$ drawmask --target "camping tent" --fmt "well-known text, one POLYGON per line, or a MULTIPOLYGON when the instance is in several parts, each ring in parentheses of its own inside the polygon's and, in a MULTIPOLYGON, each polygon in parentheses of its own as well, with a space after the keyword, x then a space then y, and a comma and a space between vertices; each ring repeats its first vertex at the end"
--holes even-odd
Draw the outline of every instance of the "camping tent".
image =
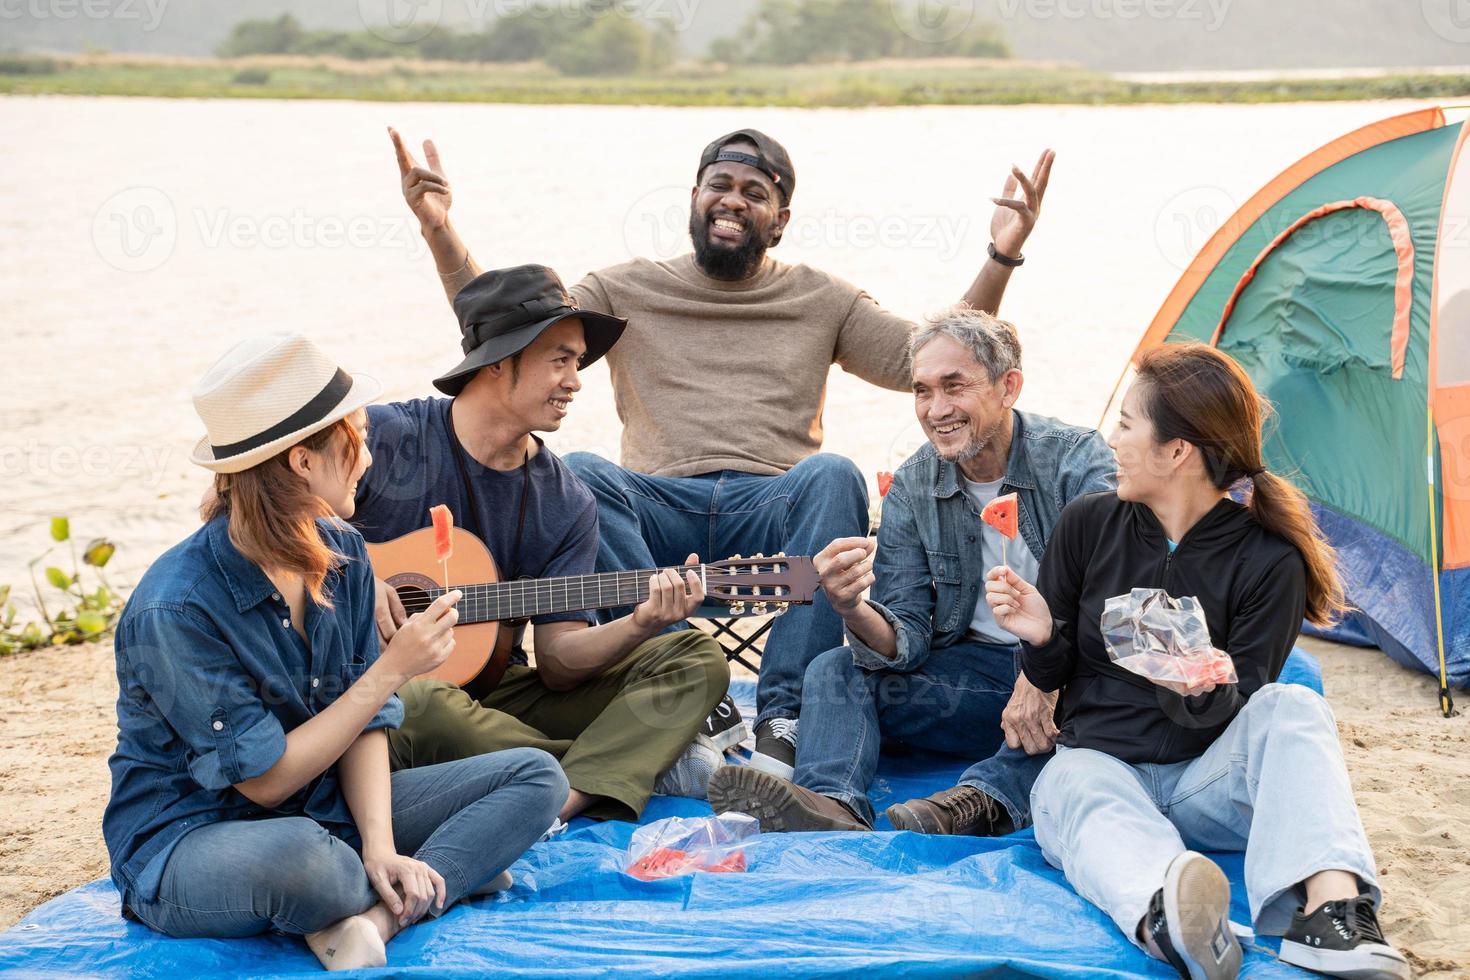
POLYGON ((1133 355, 1169 340, 1207 341, 1237 359, 1279 411, 1267 432, 1267 465, 1294 480, 1312 500, 1319 522, 1339 552, 1349 600, 1358 609, 1327 636, 1378 646, 1397 661, 1440 676, 1442 710, 1451 711, 1449 687, 1470 685, 1470 153, 1464 150, 1470 123, 1448 123, 1443 109, 1431 108, 1383 120, 1341 137, 1304 157, 1266 185, 1214 234, 1179 280, 1133 355))

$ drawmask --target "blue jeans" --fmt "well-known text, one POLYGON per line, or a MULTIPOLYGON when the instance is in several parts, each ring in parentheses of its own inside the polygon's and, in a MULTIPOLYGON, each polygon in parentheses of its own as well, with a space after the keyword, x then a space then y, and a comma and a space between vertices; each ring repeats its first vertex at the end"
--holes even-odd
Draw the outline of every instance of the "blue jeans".
MULTIPOLYGON (((303 936, 373 907, 381 899, 366 875, 358 851, 307 816, 225 821, 206 825, 183 836, 167 859, 157 899, 129 903, 135 916, 155 930, 179 938, 248 937, 271 929, 303 936)), ((539 749, 515 749, 392 774, 392 819, 396 849, 431 865, 445 879, 446 899, 443 911, 431 905, 427 915, 436 916, 487 883, 510 865, 551 826, 567 796, 567 783, 555 759, 539 749)))
POLYGON ((999 719, 1011 696, 1017 675, 1017 647, 967 641, 931 651, 924 663, 913 672, 869 671, 854 665, 851 650, 841 646, 823 653, 809 666, 805 681, 795 775, 797 785, 842 801, 871 824, 876 817, 866 792, 877 770, 881 738, 888 735, 916 748, 970 758, 983 757, 963 774, 960 783, 977 786, 1006 807, 1017 829, 1028 826, 1031 786, 1052 754, 1032 757, 1006 746, 999 719))
MULTIPOLYGON (((589 486, 597 499, 600 536, 598 570, 609 571, 677 566, 692 552, 707 560, 762 554, 814 555, 837 537, 867 535, 869 525, 866 481, 851 461, 833 454, 812 455, 778 477, 723 471, 683 479, 638 474, 591 453, 572 453, 564 461, 589 486)), ((820 590, 811 606, 793 606, 773 624, 764 650, 757 688, 757 724, 771 718, 797 718, 801 710, 801 686, 808 664, 821 652, 842 643, 842 623, 820 590)), ((606 620, 630 613, 630 607, 602 611, 606 620)))
POLYGON ((1357 812, 1332 712, 1323 697, 1300 685, 1269 684, 1256 692, 1222 734, 1198 758, 1169 764, 1131 764, 1090 748, 1060 748, 1033 788, 1036 839, 1049 863, 1062 869, 1078 893, 1108 914, 1131 941, 1155 891, 1162 886, 1168 864, 1185 849, 1245 852, 1245 884, 1254 929, 1265 936, 1284 933, 1303 897, 1296 886, 1321 870, 1341 870, 1355 874, 1379 902, 1374 860, 1357 812))

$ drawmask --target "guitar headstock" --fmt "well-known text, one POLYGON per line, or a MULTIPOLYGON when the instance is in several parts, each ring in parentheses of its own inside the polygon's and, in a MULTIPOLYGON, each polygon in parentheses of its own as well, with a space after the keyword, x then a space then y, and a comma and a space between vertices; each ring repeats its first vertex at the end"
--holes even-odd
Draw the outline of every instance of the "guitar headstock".
POLYGON ((792 604, 806 605, 813 602, 820 581, 812 559, 804 556, 790 557, 782 554, 769 557, 760 554, 748 558, 737 555, 727 560, 706 563, 706 594, 708 598, 730 603, 733 616, 781 614, 792 604))

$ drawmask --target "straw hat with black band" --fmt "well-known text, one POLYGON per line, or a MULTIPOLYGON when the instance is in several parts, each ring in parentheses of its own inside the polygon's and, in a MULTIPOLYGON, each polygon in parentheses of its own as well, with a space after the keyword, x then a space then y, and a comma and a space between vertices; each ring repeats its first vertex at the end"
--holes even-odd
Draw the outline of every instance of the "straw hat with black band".
POLYGON ((238 473, 264 462, 374 401, 382 391, 379 382, 367 376, 350 376, 303 335, 276 333, 245 339, 218 360, 194 389, 193 402, 207 433, 190 456, 192 462, 218 473, 238 473))

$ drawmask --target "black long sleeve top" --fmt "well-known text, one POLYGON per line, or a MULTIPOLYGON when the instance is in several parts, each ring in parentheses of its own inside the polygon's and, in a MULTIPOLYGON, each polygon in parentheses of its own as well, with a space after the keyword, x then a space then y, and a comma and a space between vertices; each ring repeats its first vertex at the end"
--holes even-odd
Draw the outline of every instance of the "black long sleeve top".
POLYGON ((1188 531, 1172 553, 1163 528, 1147 506, 1119 500, 1114 491, 1079 496, 1065 508, 1044 552, 1037 587, 1047 601, 1054 620, 1053 638, 1044 646, 1023 645, 1023 669, 1029 680, 1043 691, 1063 690, 1056 709, 1060 745, 1098 749, 1126 762, 1175 762, 1199 756, 1221 733, 1256 689, 1276 680, 1300 630, 1306 603, 1306 565, 1296 547, 1261 526, 1246 507, 1224 498, 1188 531), (1102 637, 1101 618, 1106 600, 1136 588, 1159 588, 1174 597, 1195 596, 1201 603, 1214 646, 1232 656, 1239 681, 1197 698, 1178 695, 1111 663, 1102 637))

